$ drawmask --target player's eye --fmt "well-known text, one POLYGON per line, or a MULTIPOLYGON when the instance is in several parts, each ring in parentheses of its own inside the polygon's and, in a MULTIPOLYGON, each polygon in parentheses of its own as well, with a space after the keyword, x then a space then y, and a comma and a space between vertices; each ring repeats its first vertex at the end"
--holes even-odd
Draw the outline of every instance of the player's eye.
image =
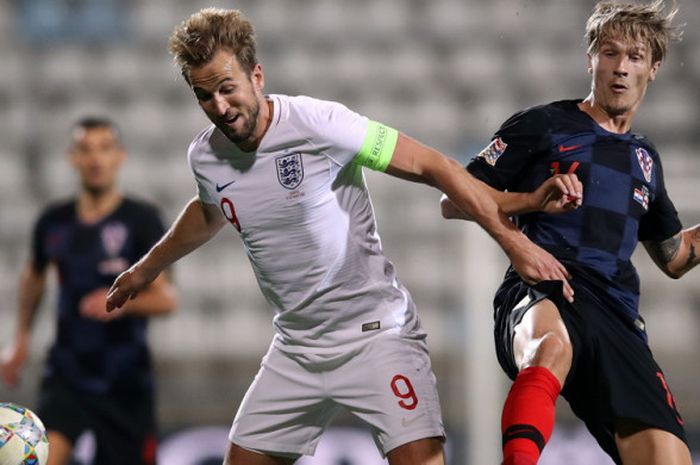
POLYGON ((213 95, 209 92, 204 91, 199 89, 195 89, 194 92, 196 99, 201 102, 205 102, 211 99, 213 95))

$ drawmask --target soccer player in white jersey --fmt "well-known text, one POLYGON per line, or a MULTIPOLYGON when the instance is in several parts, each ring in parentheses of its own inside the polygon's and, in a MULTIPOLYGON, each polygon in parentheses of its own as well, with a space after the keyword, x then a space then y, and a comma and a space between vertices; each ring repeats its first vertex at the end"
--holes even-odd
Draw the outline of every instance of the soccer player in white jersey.
POLYGON ((346 409, 370 425, 379 449, 392 465, 443 464, 443 427, 436 385, 421 324, 409 294, 396 277, 393 266, 384 256, 362 171, 362 166, 438 187, 485 228, 502 247, 527 282, 567 279, 567 272, 553 257, 527 240, 504 214, 541 209, 560 211, 576 207, 581 201, 580 185, 574 175, 557 176, 531 194, 513 194, 498 205, 457 162, 384 125, 354 113, 341 104, 302 97, 263 94, 264 74, 255 54, 255 39, 251 24, 236 10, 206 9, 193 15, 174 30, 169 46, 200 105, 213 124, 198 135, 189 147, 188 158, 199 190, 163 238, 139 262, 115 280, 109 295, 107 310, 120 307, 170 264, 207 242, 228 222, 239 232, 262 292, 275 310, 273 342, 233 421, 225 465, 291 464, 301 455, 312 454, 324 428, 340 409, 346 409))

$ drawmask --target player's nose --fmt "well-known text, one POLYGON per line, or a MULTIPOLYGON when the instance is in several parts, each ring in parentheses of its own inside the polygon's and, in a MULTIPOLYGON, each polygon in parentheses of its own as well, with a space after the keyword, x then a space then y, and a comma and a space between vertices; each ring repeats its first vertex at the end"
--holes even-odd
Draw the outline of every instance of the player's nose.
POLYGON ((213 108, 218 116, 224 116, 230 106, 224 97, 217 93, 214 96, 212 100, 213 108))

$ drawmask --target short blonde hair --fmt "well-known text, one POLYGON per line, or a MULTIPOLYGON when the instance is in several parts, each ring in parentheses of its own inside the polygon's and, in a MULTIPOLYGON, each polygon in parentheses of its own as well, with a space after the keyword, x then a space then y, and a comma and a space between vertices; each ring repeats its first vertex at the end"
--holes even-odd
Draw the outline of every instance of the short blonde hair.
POLYGON ((649 48, 651 52, 652 63, 663 61, 669 42, 680 40, 682 33, 681 28, 672 25, 673 19, 678 12, 677 1, 673 0, 673 4, 670 12, 665 15, 665 0, 656 0, 647 4, 622 3, 606 0, 598 3, 587 22, 585 35, 588 45, 588 53, 596 53, 604 41, 612 38, 643 41, 649 48))
POLYGON ((230 10, 214 8, 205 8, 194 14, 177 26, 173 31, 169 40, 169 50, 173 55, 185 78, 189 83, 189 73, 191 68, 205 64, 212 59, 216 52, 223 49, 234 53, 243 70, 250 76, 257 62, 256 53, 256 44, 254 30, 252 25, 239 10, 230 10))

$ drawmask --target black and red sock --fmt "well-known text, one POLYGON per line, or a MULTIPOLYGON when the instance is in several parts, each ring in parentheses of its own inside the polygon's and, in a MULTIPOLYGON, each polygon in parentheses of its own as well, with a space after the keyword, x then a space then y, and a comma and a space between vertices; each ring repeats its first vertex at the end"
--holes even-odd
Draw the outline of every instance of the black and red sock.
POLYGON ((541 367, 528 367, 519 373, 509 392, 503 409, 502 426, 503 453, 504 457, 503 465, 535 465, 546 443, 550 439, 554 425, 556 400, 561 390, 560 382, 548 369, 541 367))

